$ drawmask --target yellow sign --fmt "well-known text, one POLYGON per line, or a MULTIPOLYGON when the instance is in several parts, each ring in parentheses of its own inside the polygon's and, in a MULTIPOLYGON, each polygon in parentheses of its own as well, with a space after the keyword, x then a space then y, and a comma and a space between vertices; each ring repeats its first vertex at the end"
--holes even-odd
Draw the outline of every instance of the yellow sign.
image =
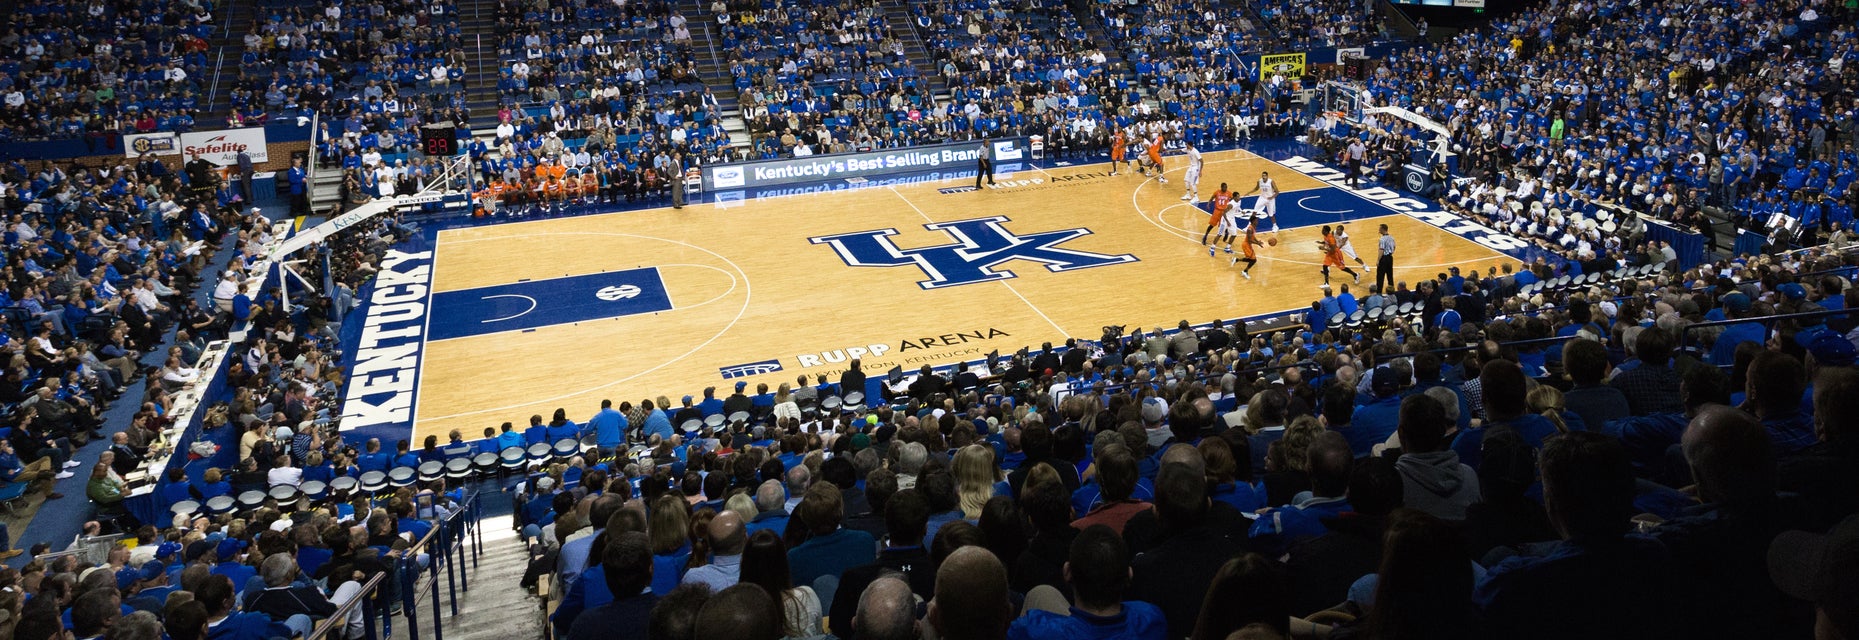
POLYGON ((1274 73, 1289 78, 1300 78, 1305 74, 1306 62, 1306 53, 1293 53, 1291 54, 1274 54, 1262 55, 1260 61, 1261 75, 1267 77, 1274 73))

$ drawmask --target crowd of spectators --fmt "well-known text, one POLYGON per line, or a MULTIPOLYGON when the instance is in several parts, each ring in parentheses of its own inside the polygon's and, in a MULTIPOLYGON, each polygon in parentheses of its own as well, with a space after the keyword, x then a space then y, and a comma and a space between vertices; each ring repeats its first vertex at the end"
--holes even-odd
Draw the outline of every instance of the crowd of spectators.
MULTIPOLYGON (((1463 276, 1457 271, 1358 299, 1346 288, 1315 303, 1304 330, 1252 336, 1235 327, 1150 332, 1009 361, 1003 371, 921 375, 873 410, 826 410, 819 400, 867 388, 859 373, 728 395, 607 405, 583 426, 558 416, 488 446, 549 440, 551 427, 617 444, 627 433, 644 448, 607 465, 577 460, 530 483, 520 515, 541 547, 532 578, 558 580, 568 595, 554 623, 571 638, 640 625, 680 633, 762 628, 746 637, 914 637, 921 625, 957 637, 1225 637, 1242 629, 1257 636, 1550 637, 1683 634, 1704 637, 1853 632, 1856 603, 1824 586, 1833 574, 1798 544, 1856 545, 1853 458, 1849 388, 1859 382, 1852 319, 1834 313, 1756 322, 1761 316, 1842 310, 1859 299, 1852 256, 1828 249, 1712 261, 1685 270, 1627 209, 1683 224, 1715 191, 1705 188, 1682 204, 1665 177, 1696 148, 1664 122, 1689 92, 1666 95, 1661 83, 1691 78, 1699 89, 1765 83, 1759 143, 1788 151, 1762 188, 1785 181, 1793 156, 1842 147, 1837 102, 1805 112, 1780 105, 1843 100, 1829 76, 1794 94, 1773 90, 1787 57, 1730 80, 1710 80, 1625 62, 1755 29, 1778 38, 1801 7, 1643 7, 1627 20, 1611 6, 1577 3, 1516 18, 1557 28, 1531 37, 1505 23, 1457 42, 1492 42, 1492 59, 1426 50, 1411 61, 1453 59, 1459 77, 1414 86, 1406 57, 1380 72, 1377 90, 1452 124, 1470 183, 1442 186, 1450 209, 1538 243, 1552 257, 1463 276), (1607 106, 1585 121, 1656 120, 1591 134, 1562 121, 1532 147, 1531 109, 1550 100, 1497 75, 1518 66, 1568 73, 1640 73, 1640 81, 1597 79, 1552 101, 1607 106), (1419 319, 1326 327, 1332 314, 1412 303, 1419 319), (1544 290, 1539 283, 1586 272, 1610 279, 1544 290), (1664 266, 1658 276, 1620 277, 1617 267, 1664 266), (727 428, 703 420, 741 410, 752 417, 727 428), (1582 56, 1604 51, 1619 64, 1573 66, 1582 56), (1567 41, 1591 35, 1622 38, 1613 45, 1567 41)), ((1411 150, 1420 134, 1385 124, 1358 139, 1375 147, 1367 173, 1411 150)), ((1844 56, 1843 30, 1799 46, 1844 56)))
POLYGON ((59 500, 53 481, 84 473, 90 476, 85 493, 101 518, 114 522, 127 516, 121 504, 128 490, 122 477, 137 469, 167 421, 171 401, 165 391, 192 383, 199 375, 193 367, 207 338, 221 334, 237 319, 231 309, 204 308, 193 299, 221 235, 244 219, 241 197, 203 161, 175 168, 154 156, 97 167, 13 161, 0 170, 1 207, 6 215, 0 308, 5 308, 0 344, 8 363, 0 398, 6 428, 0 429, 0 484, 15 501, 30 493, 59 500), (114 403, 137 403, 128 427, 108 435, 109 446, 87 470, 77 457, 79 450, 119 428, 103 422, 114 403))
MULTIPOLYGON (((1850 223, 1855 202, 1855 126, 1849 89, 1854 81, 1855 32, 1851 24, 1820 13, 1847 9, 1810 2, 1746 3, 1714 2, 1661 2, 1631 7, 1612 2, 1544 5, 1460 34, 1441 46, 1408 50, 1380 63, 1367 85, 1375 103, 1405 107, 1448 126, 1459 173, 1477 182, 1458 191, 1501 217, 1547 218, 1569 213, 1568 199, 1620 205, 1691 230, 1702 230, 1704 207, 1716 208, 1743 228, 1763 230, 1784 214, 1813 236, 1850 223)), ((1372 142, 1386 136, 1432 139, 1401 123, 1383 122, 1349 133, 1372 142)), ((1407 144, 1392 145, 1396 166, 1405 162, 1407 144)))
MULTIPOLYGON (((244 49, 230 93, 232 111, 227 123, 231 126, 258 126, 273 118, 320 112, 327 118, 353 112, 393 117, 426 109, 458 107, 440 94, 461 81, 466 70, 456 6, 447 0, 379 0, 360 4, 327 2, 298 6, 281 5, 265 8, 262 16, 243 36, 244 49)), ((385 128, 395 134, 404 127, 385 128)))
POLYGON ((919 32, 930 55, 930 64, 948 91, 949 99, 928 112, 925 123, 936 140, 961 140, 984 136, 1040 136, 1057 152, 1107 149, 1113 127, 1129 125, 1139 114, 1135 95, 1117 66, 1096 45, 1064 4, 1047 0, 985 3, 960 0, 945 2, 912 2, 911 9, 919 32))
POLYGON ((1264 0, 1255 8, 1264 21, 1263 27, 1271 36, 1276 47, 1290 51, 1329 48, 1359 47, 1378 39, 1386 39, 1387 29, 1382 23, 1383 18, 1375 14, 1374 3, 1357 0, 1323 0, 1312 2, 1291 2, 1284 0, 1264 0))
MULTIPOLYGON (((1278 72, 1259 68, 1257 55, 1285 49, 1290 30, 1259 28, 1240 8, 1219 2, 1184 2, 1143 3, 1099 2, 1092 6, 1110 39, 1128 61, 1139 82, 1169 117, 1183 120, 1182 137, 1197 146, 1231 143, 1256 137, 1288 136, 1304 128, 1306 112, 1292 103, 1300 89, 1318 82, 1314 68, 1304 78, 1289 78, 1278 72)), ((1325 20, 1340 23, 1349 19, 1346 11, 1325 20)))
MULTIPOLYGON (((564 598, 552 623, 571 639, 623 628, 653 629, 649 637, 787 637, 997 637, 1313 637, 1564 637, 1681 631, 1688 637, 1792 636, 1822 629, 1854 629, 1825 613, 1859 603, 1811 586, 1834 575, 1795 563, 1816 553, 1793 547, 1857 513, 1851 422, 1859 411, 1847 398, 1859 380, 1851 317, 1832 315, 1693 332, 1692 323, 1842 308, 1859 297, 1849 277, 1859 256, 1816 249, 1517 296, 1546 270, 1444 278, 1384 298, 1465 316, 1462 323, 1394 319, 1371 330, 1316 327, 1251 335, 1241 325, 1144 331, 1007 358, 993 371, 924 372, 881 390, 886 402, 855 411, 824 402, 870 386, 858 372, 682 399, 608 404, 579 424, 564 412, 486 434, 482 451, 587 435, 621 457, 595 451, 529 477, 516 512, 538 552, 525 581, 556 580, 564 598)), ((1829 544, 1859 545, 1848 519, 1829 544)))
POLYGON ((0 35, 0 51, 6 52, 0 66, 0 141, 83 137, 94 153, 116 149, 119 136, 125 133, 191 130, 203 97, 202 83, 214 70, 205 53, 216 28, 213 3, 197 0, 174 3, 34 0, 15 5, 7 28, 0 35))
POLYGON ((540 201, 580 200, 613 202, 668 193, 689 167, 726 160, 730 141, 721 124, 717 98, 699 78, 689 21, 666 1, 614 4, 576 2, 550 7, 501 3, 498 9, 499 107, 497 128, 489 145, 475 140, 471 148, 481 160, 478 169, 496 200, 506 204, 540 201))
POLYGON ((758 156, 769 157, 784 153, 804 155, 928 142, 929 129, 915 125, 932 106, 931 85, 907 58, 903 40, 888 24, 883 6, 878 2, 846 3, 816 2, 784 6, 712 7, 725 10, 713 15, 738 96, 738 102, 758 156))
MULTIPOLYGON (((397 443, 398 457, 382 451, 380 442, 346 443, 330 417, 342 379, 335 357, 336 325, 328 320, 353 302, 352 285, 368 278, 385 249, 413 232, 393 218, 377 218, 327 239, 329 274, 314 273, 341 283, 333 299, 301 291, 288 307, 270 291, 260 292, 247 270, 260 263, 259 248, 272 241, 270 221, 255 212, 226 221, 236 231, 235 254, 214 292, 234 291, 229 319, 178 331, 166 366, 149 370, 142 408, 93 468, 88 494, 98 507, 98 519, 84 525, 85 536, 121 532, 125 542, 94 550, 81 538, 66 550, 35 544, 34 559, 19 569, 0 569, 11 612, 0 621, 9 637, 52 640, 72 633, 125 640, 307 638, 318 624, 328 624, 330 637, 359 638, 365 634, 361 597, 371 597, 378 610, 400 607, 398 576, 433 561, 417 546, 430 539, 436 525, 470 499, 440 477, 421 476, 371 485, 364 473, 444 459, 432 442, 415 454, 405 441, 397 443), (122 477, 140 469, 154 439, 167 425, 170 394, 205 382, 187 364, 233 321, 249 329, 231 354, 224 397, 207 397, 202 440, 238 449, 222 457, 210 446, 189 451, 204 459, 170 467, 155 491, 159 514, 176 505, 195 504, 195 510, 175 509, 173 521, 141 522, 120 508, 130 490, 122 477), (230 468, 199 468, 220 457, 237 461, 230 468), (335 479, 359 477, 365 482, 342 485, 335 479), (380 587, 369 593, 363 587, 376 578, 380 587), (303 491, 280 497, 283 486, 303 491)), ((0 463, 12 460, 11 449, 0 445, 0 463)))
MULTIPOLYGON (((137 541, 94 568, 71 556, 0 573, 2 620, 23 640, 61 638, 64 607, 76 638, 289 637, 356 596, 367 577, 406 566, 401 553, 432 527, 417 498, 462 500, 438 480, 383 497, 143 525, 121 513, 122 474, 162 426, 169 392, 199 382, 188 356, 232 322, 251 322, 208 428, 237 433, 238 468, 179 473, 161 486, 167 504, 590 436, 599 448, 526 479, 516 517, 536 554, 525 582, 553 581, 564 598, 551 623, 568 638, 971 637, 1774 637, 1859 635, 1851 583, 1859 536, 1859 321, 1838 312, 1859 301, 1839 224, 1853 202, 1846 66, 1854 33, 1804 2, 1549 4, 1384 63, 1369 86, 1377 99, 1448 121, 1468 183, 1443 187, 1448 209, 1526 238, 1557 258, 1352 294, 1346 286, 1314 303, 1302 329, 1250 335, 1243 324, 1110 334, 1007 358, 997 370, 922 371, 905 384, 885 384, 868 410, 847 398, 871 390, 861 370, 717 396, 606 404, 579 424, 564 411, 450 442, 344 443, 327 419, 336 388, 332 328, 385 249, 412 231, 389 218, 347 231, 331 242, 336 295, 295 315, 246 277, 269 228, 205 175, 144 162, 101 170, 6 166, 8 296, 26 312, 7 316, 14 428, 0 466, 22 483, 71 468, 72 445, 99 434, 97 412, 145 375, 144 408, 91 473, 88 496, 137 541), (1835 248, 1713 260, 1686 269, 1619 206, 1685 225, 1705 205, 1750 210, 1776 206, 1834 234, 1835 248), (240 251, 214 291, 220 316, 184 301, 202 266, 198 242, 238 228, 240 251), (1540 289, 1556 277, 1660 264, 1661 273, 1540 289), (1331 317, 1406 303, 1419 317, 1334 327, 1331 317), (138 363, 170 327, 183 331, 161 367, 138 363)), ((769 123, 756 152, 782 154, 1018 131, 1091 141, 1145 116, 1235 136, 1243 108, 1265 118, 1291 87, 1253 70, 1195 72, 1177 51, 1139 75, 1168 98, 1162 114, 1143 114, 1062 8, 1035 1, 917 6, 949 104, 916 104, 880 21, 859 7, 713 8, 742 68, 769 123)), ((509 8, 511 81, 497 158, 479 170, 519 194, 578 172, 579 197, 634 196, 612 162, 671 177, 700 155, 710 101, 678 103, 682 18, 652 4, 509 8), (564 97, 612 43, 654 55, 619 54, 622 78, 564 97)), ((1213 39, 1186 6, 1163 5, 1156 29, 1118 33, 1145 52, 1213 39)), ((1388 121, 1336 139, 1375 148, 1366 171, 1403 156, 1420 136, 1388 121)), ((1368 30, 1266 8, 1267 21, 1334 43, 1368 30)))

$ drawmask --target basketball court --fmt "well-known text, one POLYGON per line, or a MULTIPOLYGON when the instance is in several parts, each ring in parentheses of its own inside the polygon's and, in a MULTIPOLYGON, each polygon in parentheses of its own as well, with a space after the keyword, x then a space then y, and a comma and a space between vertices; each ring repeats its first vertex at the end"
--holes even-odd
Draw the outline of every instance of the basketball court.
MULTIPOLYGON (((584 419, 605 399, 628 401, 695 394, 712 385, 726 396, 735 382, 778 384, 824 373, 834 380, 854 356, 876 377, 895 366, 948 365, 1071 337, 1096 338, 1105 324, 1149 328, 1249 317, 1304 308, 1319 296, 1321 254, 1315 245, 1322 225, 1346 223, 1358 252, 1373 265, 1378 224, 1387 224, 1399 243, 1396 279, 1413 282, 1455 266, 1480 269, 1518 260, 1465 222, 1387 190, 1359 193, 1313 177, 1315 164, 1300 160, 1303 173, 1245 151, 1207 153, 1199 197, 1209 199, 1222 181, 1244 194, 1268 170, 1278 184, 1279 245, 1262 248, 1248 281, 1223 253, 1212 258, 1199 241, 1209 214, 1181 198, 1185 158, 1170 156, 1167 184, 1129 172, 1110 177, 1108 164, 1038 168, 996 174, 996 187, 973 190, 972 178, 864 188, 441 230, 428 252, 390 254, 381 282, 429 278, 418 336, 403 408, 344 419, 344 427, 396 438, 463 431, 468 439, 506 420, 523 427, 530 416, 566 407, 571 418, 584 419)), ((365 349, 390 344, 364 336, 356 372, 378 368, 365 349)), ((1353 282, 1337 270, 1334 283, 1353 282)), ((1374 276, 1364 273, 1361 296, 1374 276)))

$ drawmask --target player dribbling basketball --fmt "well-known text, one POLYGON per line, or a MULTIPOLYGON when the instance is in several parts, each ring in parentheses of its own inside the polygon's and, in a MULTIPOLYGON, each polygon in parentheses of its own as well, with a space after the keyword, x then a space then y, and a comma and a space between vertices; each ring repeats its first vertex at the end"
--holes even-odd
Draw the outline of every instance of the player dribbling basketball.
MULTIPOLYGON (((1247 267, 1242 270, 1242 276, 1249 280, 1251 279, 1249 273, 1250 269, 1258 263, 1255 247, 1264 245, 1256 238, 1255 226, 1252 222, 1248 222, 1245 227, 1243 240, 1241 242, 1241 253, 1230 261, 1229 266, 1233 266, 1242 261, 1247 262, 1247 267)), ((1229 245, 1228 253, 1232 252, 1229 245)))

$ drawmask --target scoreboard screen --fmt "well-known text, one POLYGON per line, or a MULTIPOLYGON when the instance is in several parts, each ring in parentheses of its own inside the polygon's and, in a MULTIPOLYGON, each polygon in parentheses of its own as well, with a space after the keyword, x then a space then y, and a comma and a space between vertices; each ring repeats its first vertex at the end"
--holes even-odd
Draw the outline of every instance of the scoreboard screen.
POLYGON ((458 144, 455 126, 448 124, 443 125, 432 125, 421 128, 421 148, 424 154, 431 156, 452 156, 458 154, 458 144))

